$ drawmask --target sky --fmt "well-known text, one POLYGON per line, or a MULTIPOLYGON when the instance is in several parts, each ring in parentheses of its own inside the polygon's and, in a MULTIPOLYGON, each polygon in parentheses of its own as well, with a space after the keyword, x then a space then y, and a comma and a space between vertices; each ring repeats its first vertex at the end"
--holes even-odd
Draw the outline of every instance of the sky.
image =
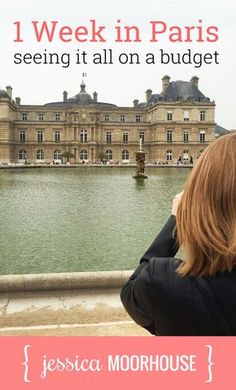
MULTIPOLYGON (((83 73, 87 74, 85 80, 87 92, 91 94, 96 90, 99 101, 108 102, 122 106, 131 106, 134 99, 145 101, 145 90, 150 89, 155 93, 161 93, 161 78, 168 73, 172 81, 179 80, 189 81, 193 75, 199 76, 199 90, 216 102, 216 123, 228 129, 236 129, 235 91, 236 87, 236 54, 235 50, 236 26, 235 20, 236 10, 236 2, 232 0, 219 1, 207 0, 190 1, 184 0, 121 0, 117 1, 105 0, 95 1, 90 0, 50 1, 10 0, 6 2, 1 0, 0 31, 0 48, 1 52, 0 71, 0 88, 4 89, 9 84, 13 89, 13 97, 21 97, 22 104, 42 104, 54 101, 61 101, 63 91, 67 90, 69 98, 79 92, 83 73), (171 54, 184 53, 190 48, 192 53, 219 53, 218 64, 204 64, 198 68, 191 64, 160 64, 160 50, 171 54), (88 29, 88 40, 90 40, 92 31, 90 19, 96 20, 97 26, 106 26, 102 34, 106 42, 78 42, 73 38, 72 42, 62 42, 58 37, 58 30, 64 26, 70 26, 73 31, 80 25, 88 29), (15 53, 25 54, 46 53, 70 54, 70 66, 64 68, 61 64, 14 64, 15 53), (185 37, 185 26, 199 26, 203 27, 203 42, 169 42, 169 31, 172 26, 180 26, 183 40, 185 37), (40 43, 36 41, 32 21, 46 22, 58 21, 53 42, 49 43, 45 39, 40 43), (138 26, 141 42, 115 42, 115 25, 124 26, 138 26), (113 54, 113 64, 92 64, 93 53, 104 53, 104 49, 111 49, 113 54), (149 21, 163 21, 166 25, 166 32, 159 35, 158 42, 150 42, 152 25, 149 21), (120 53, 135 53, 139 55, 140 64, 121 64, 118 60, 120 53), (206 42, 206 28, 210 26, 217 26, 219 38, 217 42, 206 42), (75 64, 75 55, 83 51, 87 53, 87 64, 75 64), (16 35, 16 22, 20 22, 23 42, 14 42, 16 35), (145 64, 145 53, 153 53, 156 60, 154 64, 145 64)), ((196 27, 191 38, 196 41, 196 27)))

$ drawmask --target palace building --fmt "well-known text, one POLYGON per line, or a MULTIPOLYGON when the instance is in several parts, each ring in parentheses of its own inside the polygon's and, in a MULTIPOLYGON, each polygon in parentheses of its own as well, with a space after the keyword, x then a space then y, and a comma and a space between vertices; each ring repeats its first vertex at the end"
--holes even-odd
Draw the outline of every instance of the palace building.
POLYGON ((106 160, 115 163, 131 163, 135 161, 135 153, 139 148, 142 138, 142 148, 146 153, 146 161, 151 163, 170 162, 194 162, 209 143, 216 139, 215 106, 214 101, 204 95, 198 88, 199 79, 195 76, 189 81, 171 81, 169 76, 163 76, 162 81, 162 90, 158 93, 154 93, 149 88, 146 92, 145 101, 141 102, 134 100, 132 107, 119 107, 114 104, 98 101, 98 95, 95 91, 92 96, 87 93, 85 83, 81 83, 80 92, 73 97, 68 97, 68 92, 64 91, 62 101, 47 103, 43 105, 23 105, 19 97, 12 99, 12 89, 9 85, 5 90, 0 90, 0 163, 22 163, 33 164, 61 163, 64 152, 71 152, 70 163, 96 162, 106 160))

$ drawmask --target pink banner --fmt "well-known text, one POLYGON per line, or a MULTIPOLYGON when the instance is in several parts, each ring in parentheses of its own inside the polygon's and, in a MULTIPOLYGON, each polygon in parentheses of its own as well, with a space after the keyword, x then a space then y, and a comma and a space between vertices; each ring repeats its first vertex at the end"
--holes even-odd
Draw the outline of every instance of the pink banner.
POLYGON ((0 388, 6 390, 81 390, 97 389, 108 390, 145 389, 181 389, 202 390, 200 389, 228 390, 235 389, 235 360, 232 352, 236 350, 236 338, 232 337, 219 338, 215 337, 74 337, 1 337, 0 341, 1 355, 1 371, 0 388))

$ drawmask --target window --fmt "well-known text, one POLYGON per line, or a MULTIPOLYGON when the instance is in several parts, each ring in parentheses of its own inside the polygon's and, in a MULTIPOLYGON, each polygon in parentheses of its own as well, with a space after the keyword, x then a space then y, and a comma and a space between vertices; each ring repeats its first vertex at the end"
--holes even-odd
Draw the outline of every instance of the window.
POLYGON ((61 160, 62 156, 60 155, 62 154, 60 150, 55 150, 53 155, 53 159, 56 160, 61 160))
POLYGON ((105 122, 109 122, 110 120, 110 115, 109 114, 105 114, 104 118, 105 122))
POLYGON ((112 160, 112 151, 110 150, 106 150, 105 155, 105 159, 108 160, 112 160))
POLYGON ((171 112, 167 112, 167 121, 172 121, 173 117, 173 113, 171 112))
POLYGON ((88 140, 88 135, 87 130, 82 130, 80 133, 80 142, 87 142, 88 140))
POLYGON ((205 121, 206 119, 206 111, 200 111, 200 121, 205 121))
POLYGON ((142 143, 144 143, 145 139, 144 135, 144 131, 140 131, 142 132, 139 132, 139 141, 141 137, 142 140, 142 143))
POLYGON ((20 130, 19 135, 19 139, 20 143, 25 143, 25 130, 20 130))
POLYGON ((189 111, 184 111, 183 115, 184 119, 184 121, 189 121, 189 111))
POLYGON ((189 141, 189 131, 188 130, 184 130, 183 135, 183 141, 186 143, 190 142, 189 141))
POLYGON ((55 119, 56 121, 60 121, 61 119, 61 114, 59 113, 55 113, 55 119))
POLYGON ((44 151, 40 149, 40 150, 37 151, 36 155, 36 159, 39 160, 44 160, 44 151))
POLYGON ((172 159, 173 155, 172 150, 167 150, 166 155, 166 160, 168 161, 172 161, 172 159))
POLYGON ((173 139, 172 134, 172 130, 167 130, 167 142, 172 142, 172 137, 173 139))
POLYGON ((184 150, 183 152, 183 156, 181 157, 183 157, 183 161, 189 160, 189 151, 188 150, 184 150))
POLYGON ((43 131, 42 130, 38 130, 37 133, 37 141, 38 143, 42 143, 43 141, 43 131))
POLYGON ((44 118, 44 113, 39 113, 38 116, 39 121, 44 121, 45 117, 44 118))
POLYGON ((127 150, 123 150, 122 153, 122 160, 129 160, 129 151, 127 150))
POLYGON ((27 121, 28 119, 28 113, 22 113, 21 117, 23 121, 27 121))
POLYGON ((55 142, 60 142, 61 138, 60 140, 61 137, 61 133, 60 130, 56 130, 55 133, 55 142))
POLYGON ((111 143, 112 141, 112 132, 106 132, 106 141, 107 143, 111 143))
POLYGON ((129 133, 125 132, 123 134, 123 143, 128 143, 128 134, 129 133))
POLYGON ((201 130, 199 135, 200 137, 200 142, 203 143, 205 142, 205 131, 203 130, 201 130))
POLYGON ((123 113, 120 117, 120 121, 123 122, 125 122, 125 115, 123 113))
POLYGON ((18 159, 21 160, 26 160, 27 159, 27 155, 25 150, 20 150, 18 154, 18 159))
POLYGON ((80 160, 83 160, 81 161, 86 160, 88 159, 88 154, 87 150, 81 150, 80 153, 80 160))
POLYGON ((136 121, 137 123, 141 122, 141 115, 136 115, 136 121))

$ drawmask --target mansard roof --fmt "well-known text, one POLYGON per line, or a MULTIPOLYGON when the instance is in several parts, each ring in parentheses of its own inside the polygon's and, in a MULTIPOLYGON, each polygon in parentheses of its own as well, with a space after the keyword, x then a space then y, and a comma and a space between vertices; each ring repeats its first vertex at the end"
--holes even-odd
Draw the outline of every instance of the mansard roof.
POLYGON ((204 95, 198 88, 198 77, 194 76, 190 81, 185 81, 179 80, 170 82, 170 76, 164 76, 162 80, 167 81, 167 83, 163 89, 163 91, 159 93, 152 94, 149 99, 148 102, 139 104, 139 107, 144 107, 144 106, 148 107, 153 105, 159 102, 179 102, 183 101, 196 102, 210 102, 210 98, 204 95))
POLYGON ((221 135, 225 135, 229 133, 229 130, 217 124, 216 123, 215 129, 215 133, 221 135))
POLYGON ((176 101, 180 99, 188 100, 190 98, 194 101, 205 101, 206 99, 210 100, 198 89, 198 87, 191 82, 181 81, 174 81, 169 83, 169 85, 166 91, 160 95, 163 99, 163 100, 167 99, 172 99, 176 101))
POLYGON ((10 99, 10 97, 6 91, 1 89, 0 90, 0 99, 2 97, 10 99))

